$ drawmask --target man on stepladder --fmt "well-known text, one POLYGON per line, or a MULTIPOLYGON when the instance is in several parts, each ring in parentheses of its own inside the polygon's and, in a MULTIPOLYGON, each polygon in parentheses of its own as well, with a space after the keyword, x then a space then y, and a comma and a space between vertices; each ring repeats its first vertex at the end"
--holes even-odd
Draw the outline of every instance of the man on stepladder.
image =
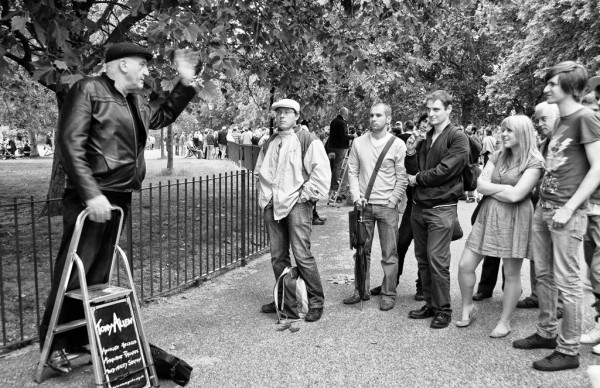
MULTIPOLYGON (((85 78, 72 85, 59 116, 56 146, 67 177, 66 189, 63 198, 63 235, 55 264, 53 281, 40 326, 40 350, 43 349, 77 217, 87 207, 90 211, 89 219, 83 228, 77 252, 84 264, 88 286, 108 281, 114 243, 118 229, 118 220, 111 219, 111 204, 122 208, 126 218, 130 208, 132 190, 140 190, 145 174, 144 152, 148 129, 158 129, 172 124, 195 94, 195 90, 190 84, 194 79, 198 53, 175 51, 175 64, 181 78, 167 99, 159 107, 151 108, 137 92, 143 88, 145 77, 149 75, 147 64, 154 56, 149 50, 132 43, 123 42, 114 44, 108 48, 105 55, 106 71, 98 76, 85 78)), ((69 360, 81 353, 88 341, 86 327, 55 335, 48 364, 54 370, 65 373, 70 371, 69 360)), ((65 298, 58 319, 58 324, 84 318, 82 302, 65 298)), ((66 290, 78 288, 77 277, 72 275, 66 290)))

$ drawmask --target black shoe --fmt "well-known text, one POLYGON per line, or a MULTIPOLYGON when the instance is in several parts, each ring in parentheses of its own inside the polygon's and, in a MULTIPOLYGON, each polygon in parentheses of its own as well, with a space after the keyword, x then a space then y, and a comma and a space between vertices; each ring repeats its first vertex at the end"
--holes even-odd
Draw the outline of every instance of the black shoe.
POLYGON ((272 302, 267 304, 266 304, 261 307, 261 312, 266 313, 275 313, 277 312, 276 307, 274 302, 272 302))
POLYGON ((557 371, 569 369, 574 369, 579 367, 579 355, 572 356, 561 353, 555 350, 553 353, 546 357, 540 360, 534 361, 532 365, 534 369, 542 371, 557 371))
POLYGON ((430 325, 431 328, 439 329, 442 328, 446 328, 449 324, 451 321, 451 314, 449 314, 445 312, 437 312, 434 317, 430 325))
POLYGON ((370 294, 374 296, 377 296, 381 294, 381 286, 378 286, 370 290, 370 294))
POLYGON ((323 312, 323 308, 315 308, 309 307, 309 310, 305 317, 305 321, 310 322, 314 322, 318 321, 321 317, 323 312))
POLYGON ((458 198, 458 199, 462 201, 466 201, 467 200, 467 196, 465 195, 463 195, 458 198))
POLYGON ((518 301, 518 302, 516 306, 518 308, 523 308, 527 309, 532 308, 538 308, 539 306, 538 302, 531 297, 527 297, 522 300, 518 301))
POLYGON ((325 224, 325 220, 323 220, 319 218, 314 218, 312 221, 312 225, 323 225, 325 224))
MULTIPOLYGON (((355 304, 360 302, 361 300, 360 296, 357 294, 355 294, 343 300, 344 305, 345 304, 355 304)), ((370 300, 370 296, 365 296, 363 299, 363 301, 370 300)))
POLYGON ((413 310, 409 312, 408 317, 412 319, 424 319, 432 317, 436 314, 435 313, 429 306, 425 305, 423 307, 418 310, 413 310))
POLYGON ((424 296, 422 292, 422 290, 417 290, 414 296, 414 300, 419 301, 423 301, 425 300, 424 296))
POLYGON ((478 293, 474 294, 472 299, 475 301, 481 301, 485 299, 490 298, 493 296, 491 295, 484 294, 480 292, 476 292, 478 293))
POLYGON ((320 214, 317 218, 324 222, 327 221, 328 217, 326 216, 320 216, 320 214))
POLYGON ((517 340, 513 342, 513 347, 519 349, 555 349, 557 345, 557 341, 556 338, 545 338, 540 336, 540 335, 536 333, 532 335, 523 339, 517 340))

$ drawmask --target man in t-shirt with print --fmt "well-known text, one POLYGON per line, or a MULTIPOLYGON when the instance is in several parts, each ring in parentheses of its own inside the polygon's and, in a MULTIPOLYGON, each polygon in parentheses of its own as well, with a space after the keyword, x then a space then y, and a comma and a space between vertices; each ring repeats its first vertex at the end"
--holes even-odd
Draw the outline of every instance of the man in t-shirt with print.
POLYGON ((539 312, 536 334, 513 342, 513 347, 521 349, 556 349, 551 355, 533 362, 534 369, 545 371, 557 371, 579 367, 579 351, 582 326, 582 285, 579 273, 579 253, 586 228, 588 199, 600 182, 600 116, 579 104, 588 79, 587 72, 583 66, 570 60, 558 64, 548 70, 545 77, 546 85, 544 92, 548 103, 554 103, 558 106, 561 117, 553 131, 546 158, 546 170, 540 190, 540 198, 534 216, 532 226, 533 257, 536 271, 539 312), (563 296, 563 322, 559 333, 556 312, 558 292, 563 296))
MULTIPOLYGON (((391 310, 395 304, 398 273, 398 257, 396 244, 398 237, 398 225, 399 217, 397 207, 404 195, 407 184, 407 178, 404 163, 406 148, 405 143, 388 132, 391 122, 392 111, 388 104, 380 102, 372 106, 370 112, 370 122, 371 132, 353 141, 348 161, 348 176, 351 195, 356 206, 362 208, 367 237, 364 248, 367 258, 367 269, 363 300, 370 300, 370 259, 375 227, 377 225, 382 254, 382 266, 384 274, 381 290, 380 310, 385 311, 391 310), (390 140, 394 139, 382 162, 373 185, 370 195, 366 198, 368 186, 380 155, 390 140)), ((343 304, 354 304, 361 301, 359 290, 355 288, 353 295, 343 300, 343 304)))

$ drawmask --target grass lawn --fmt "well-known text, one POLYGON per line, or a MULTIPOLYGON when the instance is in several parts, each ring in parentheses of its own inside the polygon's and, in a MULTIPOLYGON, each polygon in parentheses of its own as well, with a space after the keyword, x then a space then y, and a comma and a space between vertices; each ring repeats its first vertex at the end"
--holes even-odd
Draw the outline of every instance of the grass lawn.
MULTIPOLYGON (((29 159, 0 160, 0 204, 11 202, 16 198, 20 200, 30 200, 31 196, 36 200, 45 199, 50 179, 52 164, 52 156, 29 159)), ((147 172, 144 187, 150 184, 156 185, 162 181, 164 185, 169 180, 173 182, 178 179, 182 180, 215 175, 226 172, 240 170, 233 162, 218 160, 208 160, 192 158, 174 157, 173 175, 166 175, 167 159, 160 159, 160 150, 146 151, 147 172)))

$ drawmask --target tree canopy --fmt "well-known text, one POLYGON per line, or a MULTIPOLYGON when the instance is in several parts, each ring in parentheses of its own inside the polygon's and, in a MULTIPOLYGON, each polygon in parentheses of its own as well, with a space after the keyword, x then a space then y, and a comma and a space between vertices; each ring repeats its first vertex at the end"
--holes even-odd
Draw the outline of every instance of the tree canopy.
MULTIPOLYGON (((325 126, 342 105, 350 108, 350 122, 366 125, 370 104, 383 100, 392 106, 395 120, 415 119, 422 111, 424 97, 433 90, 445 88, 455 96, 454 119, 460 123, 496 124, 515 106, 531 106, 540 100, 544 69, 561 60, 570 59, 581 61, 593 73, 600 68, 600 50, 596 42, 600 26, 600 4, 595 0, 238 0, 0 0, 0 76, 25 76, 54 93, 59 107, 66 91, 79 78, 102 71, 104 50, 112 43, 125 40, 135 42, 151 49, 156 54, 146 86, 150 99, 157 99, 173 86, 172 52, 178 48, 189 48, 200 52, 197 79, 198 97, 189 110, 201 125, 265 125, 269 117, 269 108, 275 98, 292 97, 301 103, 303 117, 325 126)), ((0 113, 0 125, 9 122, 5 113, 0 113)), ((48 99, 38 92, 39 99, 48 99)))

